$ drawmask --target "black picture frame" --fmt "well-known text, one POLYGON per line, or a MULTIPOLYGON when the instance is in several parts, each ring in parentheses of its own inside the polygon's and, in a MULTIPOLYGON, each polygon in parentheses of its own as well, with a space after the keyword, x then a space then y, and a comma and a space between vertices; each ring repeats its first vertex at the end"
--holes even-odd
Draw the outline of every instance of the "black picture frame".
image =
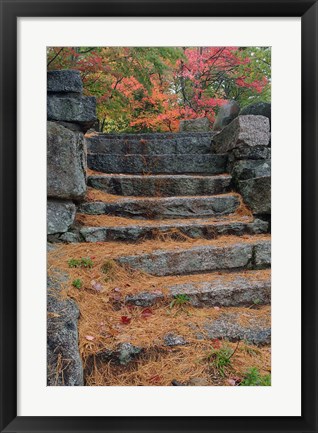
POLYGON ((318 402, 317 383, 317 295, 318 291, 317 264, 317 187, 318 183, 317 146, 317 88, 318 84, 317 63, 317 43, 318 3, 312 0, 204 0, 110 1, 70 0, 57 2, 53 0, 34 1, 30 0, 0 0, 1 24, 1 88, 0 161, 1 165, 0 180, 0 244, 1 324, 1 390, 0 401, 1 432, 142 432, 309 432, 318 432, 317 413, 318 402), (301 17, 302 81, 302 259, 302 415, 298 417, 99 417, 17 417, 17 210, 17 66, 17 17, 59 17, 79 17, 114 16, 141 17, 153 16, 214 17, 301 17))

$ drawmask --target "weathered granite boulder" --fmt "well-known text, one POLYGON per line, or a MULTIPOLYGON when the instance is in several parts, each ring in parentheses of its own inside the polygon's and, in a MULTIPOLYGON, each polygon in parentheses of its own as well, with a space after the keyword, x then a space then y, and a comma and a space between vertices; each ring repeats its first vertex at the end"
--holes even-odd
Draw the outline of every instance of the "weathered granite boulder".
POLYGON ((210 129, 210 122, 208 118, 204 117, 204 118, 191 119, 187 120, 182 120, 180 121, 179 130, 181 132, 200 132, 209 131, 210 129))
POLYGON ((79 310, 75 302, 70 299, 62 299, 60 295, 61 283, 67 280, 68 276, 64 274, 55 273, 53 277, 48 277, 47 284, 48 289, 47 298, 47 384, 50 386, 84 386, 83 373, 83 366, 78 347, 78 331, 77 324, 79 316, 79 310))
POLYGON ((86 190, 86 152, 83 134, 78 132, 74 132, 54 122, 47 122, 47 197, 80 200, 85 196, 86 190))
POLYGON ((270 136, 269 127, 269 122, 268 118, 261 116, 245 115, 247 116, 240 116, 235 119, 219 133, 214 136, 213 141, 213 145, 215 153, 225 153, 236 148, 241 147, 268 146, 270 136))
POLYGON ((48 94, 47 101, 47 120, 69 122, 79 124, 83 132, 86 132, 95 122, 97 118, 96 115, 96 97, 75 95, 69 96, 68 94, 52 95, 48 94))
POLYGON ((47 92, 58 93, 83 93, 83 87, 80 72, 76 70, 56 70, 52 71, 47 71, 47 92))
POLYGON ((218 131, 222 129, 234 120, 238 115, 240 110, 240 106, 237 102, 233 100, 226 104, 221 107, 220 108, 215 121, 213 125, 213 129, 214 131, 218 131))
POLYGON ((257 177, 270 176, 271 174, 271 160, 239 160, 234 163, 232 169, 231 173, 233 177, 234 181, 244 180, 257 177))
POLYGON ((240 115, 259 115, 264 116, 268 118, 271 125, 271 105, 270 103, 262 102, 257 102, 259 103, 255 103, 243 108, 240 113, 240 115))
POLYGON ((258 160, 271 159, 271 148, 270 148, 266 146, 257 146, 253 147, 241 147, 233 149, 229 157, 230 160, 241 160, 245 159, 258 160))
POLYGON ((47 234, 62 233, 66 232, 73 222, 75 218, 76 209, 75 204, 70 201, 56 200, 48 200, 47 205, 47 234))
POLYGON ((246 180, 242 180, 238 182, 238 188, 242 196, 244 201, 250 208, 254 214, 271 214, 271 176, 266 176, 264 177, 259 177, 246 180))

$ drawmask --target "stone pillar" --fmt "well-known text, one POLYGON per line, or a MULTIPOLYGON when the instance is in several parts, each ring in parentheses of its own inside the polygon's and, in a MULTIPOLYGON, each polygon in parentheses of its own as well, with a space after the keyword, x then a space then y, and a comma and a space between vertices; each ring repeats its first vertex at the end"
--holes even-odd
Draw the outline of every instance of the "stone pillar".
POLYGON ((47 76, 47 193, 48 198, 47 205, 47 232, 50 240, 66 240, 70 237, 74 238, 74 233, 66 233, 74 222, 76 211, 76 204, 84 199, 86 192, 86 152, 84 134, 96 121, 96 102, 94 97, 83 96, 83 87, 79 71, 71 70, 60 70, 58 71, 48 71, 47 76))
POLYGON ((233 184, 237 191, 242 195, 243 199, 255 216, 270 221, 271 207, 271 148, 269 147, 270 141, 270 125, 269 120, 266 116, 248 115, 244 115, 236 118, 218 134, 214 136, 213 143, 213 148, 216 153, 228 153, 229 158, 228 169, 233 178, 233 184))

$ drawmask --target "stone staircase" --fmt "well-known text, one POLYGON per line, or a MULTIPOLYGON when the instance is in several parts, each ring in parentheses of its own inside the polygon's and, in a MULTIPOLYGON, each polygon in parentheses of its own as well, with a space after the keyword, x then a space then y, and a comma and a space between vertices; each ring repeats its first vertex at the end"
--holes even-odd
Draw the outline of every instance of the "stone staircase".
MULTIPOLYGON (((270 278, 270 239, 267 222, 254 217, 244 204, 240 195, 233 191, 231 176, 227 171, 228 154, 214 154, 211 149, 212 133, 160 134, 108 135, 98 134, 87 138, 87 147, 89 199, 79 206, 77 218, 81 240, 90 243, 100 243, 115 242, 126 244, 125 253, 114 251, 114 259, 120 266, 144 272, 152 280, 147 290, 139 289, 125 298, 124 304, 144 308, 167 304, 181 296, 191 305, 207 311, 204 337, 196 330, 192 320, 188 335, 175 335, 177 318, 169 318, 172 338, 167 344, 167 335, 160 336, 163 346, 175 346, 189 344, 188 337, 215 339, 222 338, 232 341, 246 340, 253 344, 262 345, 270 343, 270 319, 260 318, 253 306, 270 304, 271 283, 270 278), (227 307, 248 307, 248 325, 241 326, 239 313, 227 313, 227 307), (211 307, 222 307, 222 311, 217 320, 208 320, 211 307), (169 242, 165 242, 164 235, 168 236, 169 242)), ((103 350, 96 358, 101 362, 108 362, 111 358, 125 366, 145 349, 124 341, 115 351, 103 350), (123 362, 122 351, 127 355, 123 362)))
POLYGON ((47 82, 47 208, 48 272, 47 333, 48 385, 155 385, 188 384, 196 378, 195 385, 228 385, 224 377, 211 368, 211 352, 215 347, 230 348, 235 373, 242 377, 248 366, 257 367, 265 373, 270 371, 270 304, 271 290, 270 271, 271 157, 269 120, 260 114, 239 116, 217 134, 213 132, 165 134, 106 134, 84 135, 96 120, 96 98, 84 96, 80 73, 75 70, 48 71, 47 82), (86 159, 89 169, 86 183, 86 159))

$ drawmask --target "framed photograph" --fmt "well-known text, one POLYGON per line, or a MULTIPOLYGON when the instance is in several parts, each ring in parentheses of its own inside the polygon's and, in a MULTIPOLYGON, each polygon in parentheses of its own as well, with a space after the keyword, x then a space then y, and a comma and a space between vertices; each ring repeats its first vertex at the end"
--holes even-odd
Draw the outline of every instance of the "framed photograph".
POLYGON ((172 2, 108 1, 18 2, 1 0, 1 266, 1 432, 96 432, 191 432, 286 431, 317 432, 317 204, 317 1, 232 1, 172 2))

